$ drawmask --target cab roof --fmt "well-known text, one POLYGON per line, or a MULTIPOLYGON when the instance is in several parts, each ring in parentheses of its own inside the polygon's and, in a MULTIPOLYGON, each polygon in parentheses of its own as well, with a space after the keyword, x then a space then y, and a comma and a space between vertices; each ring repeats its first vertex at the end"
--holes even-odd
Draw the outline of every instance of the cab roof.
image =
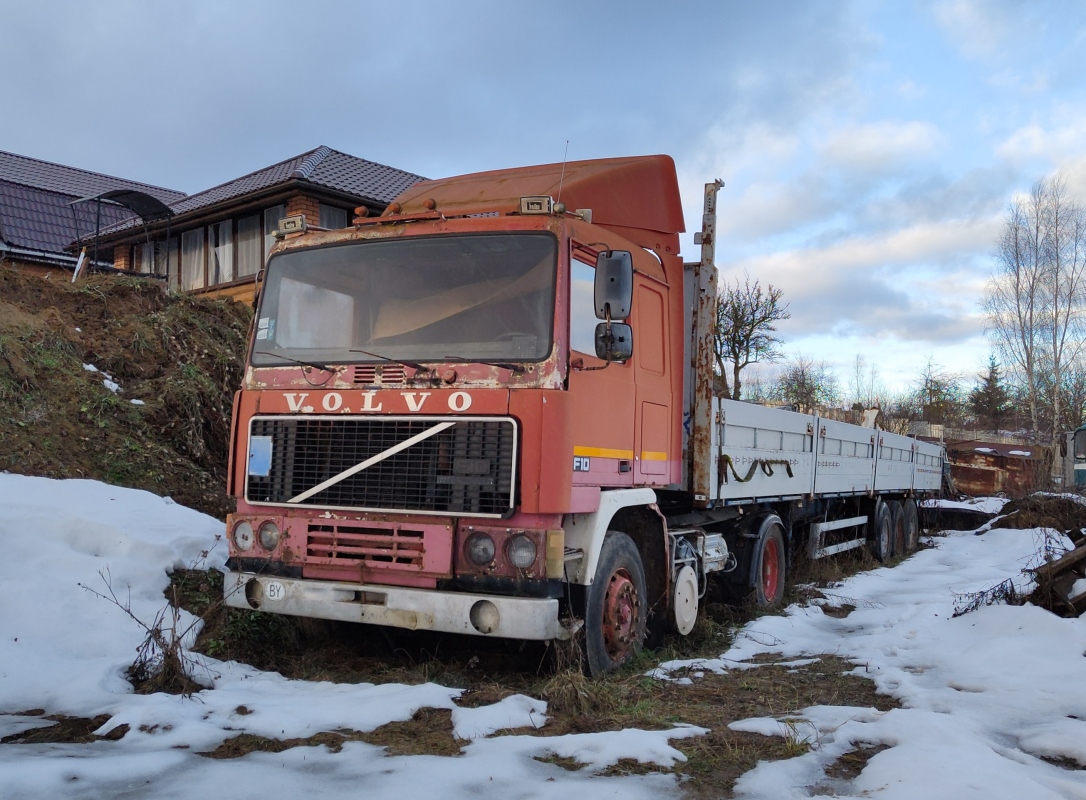
POLYGON ((402 192, 393 202, 399 204, 403 215, 427 213, 432 208, 446 216, 460 216, 515 213, 519 210, 521 197, 548 195, 571 211, 591 208, 593 224, 627 229, 632 228, 674 235, 685 231, 675 166, 671 156, 652 155, 559 163, 492 171, 419 182, 402 192), (437 206, 426 205, 431 199, 437 206))

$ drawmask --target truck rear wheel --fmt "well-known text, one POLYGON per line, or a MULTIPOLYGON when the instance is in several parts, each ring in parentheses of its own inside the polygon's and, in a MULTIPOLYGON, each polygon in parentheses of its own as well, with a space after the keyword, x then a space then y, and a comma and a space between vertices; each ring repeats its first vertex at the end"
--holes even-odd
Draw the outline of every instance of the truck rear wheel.
POLYGON ((888 504, 890 513, 892 537, 892 553, 894 557, 904 555, 906 548, 906 535, 903 506, 901 502, 895 500, 888 504))
POLYGON ((607 531, 592 584, 589 586, 585 614, 585 647, 588 672, 593 676, 604 674, 629 661, 641 648, 646 636, 646 583, 642 561, 638 550, 628 535, 616 531, 607 531))
POLYGON ((778 606, 783 600, 786 576, 786 564, 783 526, 778 517, 772 515, 763 519, 758 531, 758 537, 751 563, 749 583, 753 590, 754 603, 761 608, 772 608, 778 606))
POLYGON ((915 500, 910 498, 903 503, 903 512, 905 532, 905 551, 908 553, 914 552, 918 547, 919 535, 919 526, 918 509, 915 500))
POLYGON ((879 500, 876 505, 874 514, 871 523, 871 530, 869 545, 872 553, 877 560, 883 563, 889 561, 892 555, 892 521, 889 508, 883 501, 879 500))

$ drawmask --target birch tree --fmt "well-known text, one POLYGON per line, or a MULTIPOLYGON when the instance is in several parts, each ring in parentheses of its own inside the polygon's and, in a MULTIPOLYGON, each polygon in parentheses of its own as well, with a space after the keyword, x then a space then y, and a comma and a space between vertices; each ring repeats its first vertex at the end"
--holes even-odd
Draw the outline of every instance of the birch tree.
POLYGON ((1057 177, 1043 179, 1034 185, 1028 196, 1018 198, 1011 204, 996 250, 996 269, 986 289, 984 308, 988 322, 988 333, 1006 365, 1024 391, 1034 432, 1041 432, 1043 427, 1056 434, 1064 427, 1066 412, 1063 389, 1066 371, 1082 355, 1086 304, 1086 211, 1071 197, 1063 178, 1057 177))

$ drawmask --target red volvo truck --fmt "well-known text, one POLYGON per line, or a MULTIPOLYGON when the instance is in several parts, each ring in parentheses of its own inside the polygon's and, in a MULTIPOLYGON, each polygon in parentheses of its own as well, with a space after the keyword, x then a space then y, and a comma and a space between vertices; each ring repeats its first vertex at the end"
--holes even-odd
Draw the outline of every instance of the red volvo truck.
POLYGON ((691 631, 709 580, 718 578, 765 607, 780 604, 790 561, 868 545, 883 560, 917 546, 917 500, 938 490, 943 460, 940 448, 867 427, 712 397, 712 345, 717 283, 713 258, 717 183, 706 184, 700 262, 685 264, 678 249, 684 224, 674 163, 665 155, 527 167, 421 182, 400 195, 380 217, 360 216, 345 230, 308 229, 303 218, 285 219, 263 277, 243 387, 235 400, 229 486, 239 508, 228 520, 227 605, 276 613, 484 636, 550 641, 582 634, 586 666, 595 675, 626 662, 652 630, 691 631))

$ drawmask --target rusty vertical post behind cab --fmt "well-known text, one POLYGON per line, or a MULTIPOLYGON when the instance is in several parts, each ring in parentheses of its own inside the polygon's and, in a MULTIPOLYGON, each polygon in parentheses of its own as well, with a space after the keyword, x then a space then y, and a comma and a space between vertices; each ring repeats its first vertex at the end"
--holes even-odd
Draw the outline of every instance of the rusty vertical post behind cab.
POLYGON ((688 384, 694 388, 690 404, 691 419, 687 458, 693 507, 706 508, 711 497, 712 431, 712 408, 716 319, 718 299, 717 271, 715 265, 716 207, 718 193, 723 181, 717 180, 704 186, 704 196, 702 230, 695 234, 695 243, 701 245, 701 262, 692 265, 694 290, 693 317, 691 328, 693 355, 688 384))
MULTIPOLYGON (((683 219, 673 161, 667 155, 546 165, 421 182, 399 196, 381 217, 358 216, 349 229, 285 235, 269 260, 243 387, 235 407, 229 487, 239 506, 228 522, 227 605, 278 613, 470 634, 541 640, 567 637, 571 626, 570 585, 591 586, 612 518, 626 512, 627 527, 645 562, 649 588, 668 584, 668 544, 652 489, 685 492, 683 431, 686 328, 679 240, 683 219), (610 251, 630 251, 633 268, 633 357, 608 363, 572 331, 595 325, 590 286, 572 279, 610 251)), ((696 375, 711 375, 711 304, 716 294, 709 235, 701 288, 696 375)), ((707 415, 708 395, 696 413, 707 415)))

